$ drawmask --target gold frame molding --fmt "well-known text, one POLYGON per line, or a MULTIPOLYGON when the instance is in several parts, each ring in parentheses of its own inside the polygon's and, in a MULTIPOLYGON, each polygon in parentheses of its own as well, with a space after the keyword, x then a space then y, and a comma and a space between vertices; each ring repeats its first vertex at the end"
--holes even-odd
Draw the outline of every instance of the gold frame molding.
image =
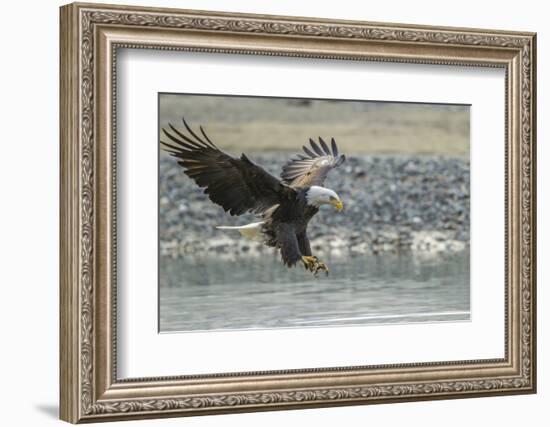
POLYGON ((534 33, 330 20, 77 3, 61 7, 60 64, 61 211, 60 231, 60 418, 73 423, 99 421, 390 402, 482 396, 500 394, 534 393, 536 389, 535 291, 536 271, 535 69, 536 37, 534 33), (116 171, 115 143, 116 115, 116 53, 118 48, 142 48, 341 59, 493 67, 506 69, 506 123, 505 226, 505 355, 503 359, 396 365, 342 367, 319 369, 122 380, 116 376, 116 171))

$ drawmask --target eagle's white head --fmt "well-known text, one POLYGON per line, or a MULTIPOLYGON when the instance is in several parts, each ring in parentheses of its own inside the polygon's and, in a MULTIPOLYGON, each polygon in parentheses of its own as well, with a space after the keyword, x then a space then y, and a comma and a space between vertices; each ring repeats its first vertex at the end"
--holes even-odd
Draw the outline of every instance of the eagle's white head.
POLYGON ((322 187, 318 186, 312 186, 306 191, 305 195, 307 203, 314 206, 319 207, 320 205, 327 204, 333 205, 339 211, 343 209, 343 203, 340 199, 338 195, 334 191, 327 188, 322 187))

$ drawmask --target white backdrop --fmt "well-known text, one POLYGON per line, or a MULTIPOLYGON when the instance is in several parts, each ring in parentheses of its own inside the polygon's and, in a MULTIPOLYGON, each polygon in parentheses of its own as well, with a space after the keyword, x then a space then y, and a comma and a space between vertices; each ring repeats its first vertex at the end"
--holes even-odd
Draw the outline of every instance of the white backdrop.
MULTIPOLYGON (((3 7, 2 41, 3 57, 0 99, 2 110, 0 173, 2 207, 0 211, 1 289, 2 350, 0 357, 1 398, 3 403, 2 425, 57 425, 58 379, 58 164, 58 7, 62 2, 49 0, 13 3, 3 7)), ((156 421, 128 422, 123 426, 173 425, 210 426, 343 425, 385 424, 394 425, 404 421, 413 426, 459 426, 489 422, 498 426, 525 425, 544 425, 550 402, 550 377, 545 364, 550 353, 550 339, 544 336, 550 319, 546 305, 550 300, 546 285, 550 278, 550 267, 543 261, 550 253, 550 244, 542 238, 550 233, 546 218, 550 217, 550 197, 543 191, 550 181, 549 168, 539 167, 539 174, 539 313, 539 395, 534 395, 293 411, 258 413, 156 421)), ((134 4, 350 19, 539 31, 539 37, 539 117, 550 116, 550 101, 544 98, 549 91, 544 75, 550 75, 550 58, 543 53, 550 51, 550 36, 543 3, 527 0, 520 3, 502 1, 485 3, 466 0, 449 6, 437 1, 358 2, 354 0, 331 2, 288 0, 261 2, 250 0, 219 0, 149 1, 132 0, 134 4)), ((542 142, 549 139, 548 127, 541 119, 539 129, 539 166, 550 163, 550 149, 542 142)))
POLYGON ((208 54, 125 49, 118 54, 117 124, 118 164, 118 238, 119 257, 117 264, 118 331, 121 338, 117 354, 120 378, 147 377, 205 373, 296 369, 315 367, 349 366, 498 358, 504 357, 504 235, 504 96, 504 69, 340 61, 319 61, 314 59, 247 56, 236 57, 208 54), (157 212, 157 122, 156 124, 158 90, 165 92, 224 93, 271 96, 287 96, 419 102, 444 102, 470 105, 471 163, 471 284, 472 316, 469 322, 442 322, 435 324, 386 325, 210 332, 186 334, 158 334, 157 319, 157 212), (219 348, 224 348, 224 357, 213 360, 203 355, 217 352, 219 348), (487 164, 492 165, 493 173, 486 173, 487 164), (483 264, 477 257, 483 253, 483 264), (325 85, 335 80, 339 84, 325 85))

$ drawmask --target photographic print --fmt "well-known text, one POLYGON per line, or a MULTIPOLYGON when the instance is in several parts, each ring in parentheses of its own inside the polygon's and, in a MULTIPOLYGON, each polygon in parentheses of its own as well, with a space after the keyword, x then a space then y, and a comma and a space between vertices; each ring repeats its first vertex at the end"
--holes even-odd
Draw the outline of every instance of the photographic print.
POLYGON ((469 105, 382 102, 372 101, 161 93, 159 97, 159 331, 165 332, 342 326, 393 323, 461 321, 470 320, 470 252, 469 105))

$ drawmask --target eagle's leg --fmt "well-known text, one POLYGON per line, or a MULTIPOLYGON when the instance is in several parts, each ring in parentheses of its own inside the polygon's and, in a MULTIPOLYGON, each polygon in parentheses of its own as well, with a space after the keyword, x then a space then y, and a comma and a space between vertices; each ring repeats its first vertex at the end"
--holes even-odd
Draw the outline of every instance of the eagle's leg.
POLYGON ((319 271, 324 271, 328 276, 329 270, 325 263, 321 262, 317 257, 312 255, 312 253, 309 240, 306 231, 296 234, 299 247, 302 254, 302 261, 306 270, 310 271, 316 275, 317 275, 319 271))
POLYGON ((277 244, 280 249, 282 258, 284 263, 288 268, 293 266, 302 259, 302 255, 300 251, 299 245, 293 226, 282 223, 277 226, 275 230, 276 234, 276 240, 277 244))

